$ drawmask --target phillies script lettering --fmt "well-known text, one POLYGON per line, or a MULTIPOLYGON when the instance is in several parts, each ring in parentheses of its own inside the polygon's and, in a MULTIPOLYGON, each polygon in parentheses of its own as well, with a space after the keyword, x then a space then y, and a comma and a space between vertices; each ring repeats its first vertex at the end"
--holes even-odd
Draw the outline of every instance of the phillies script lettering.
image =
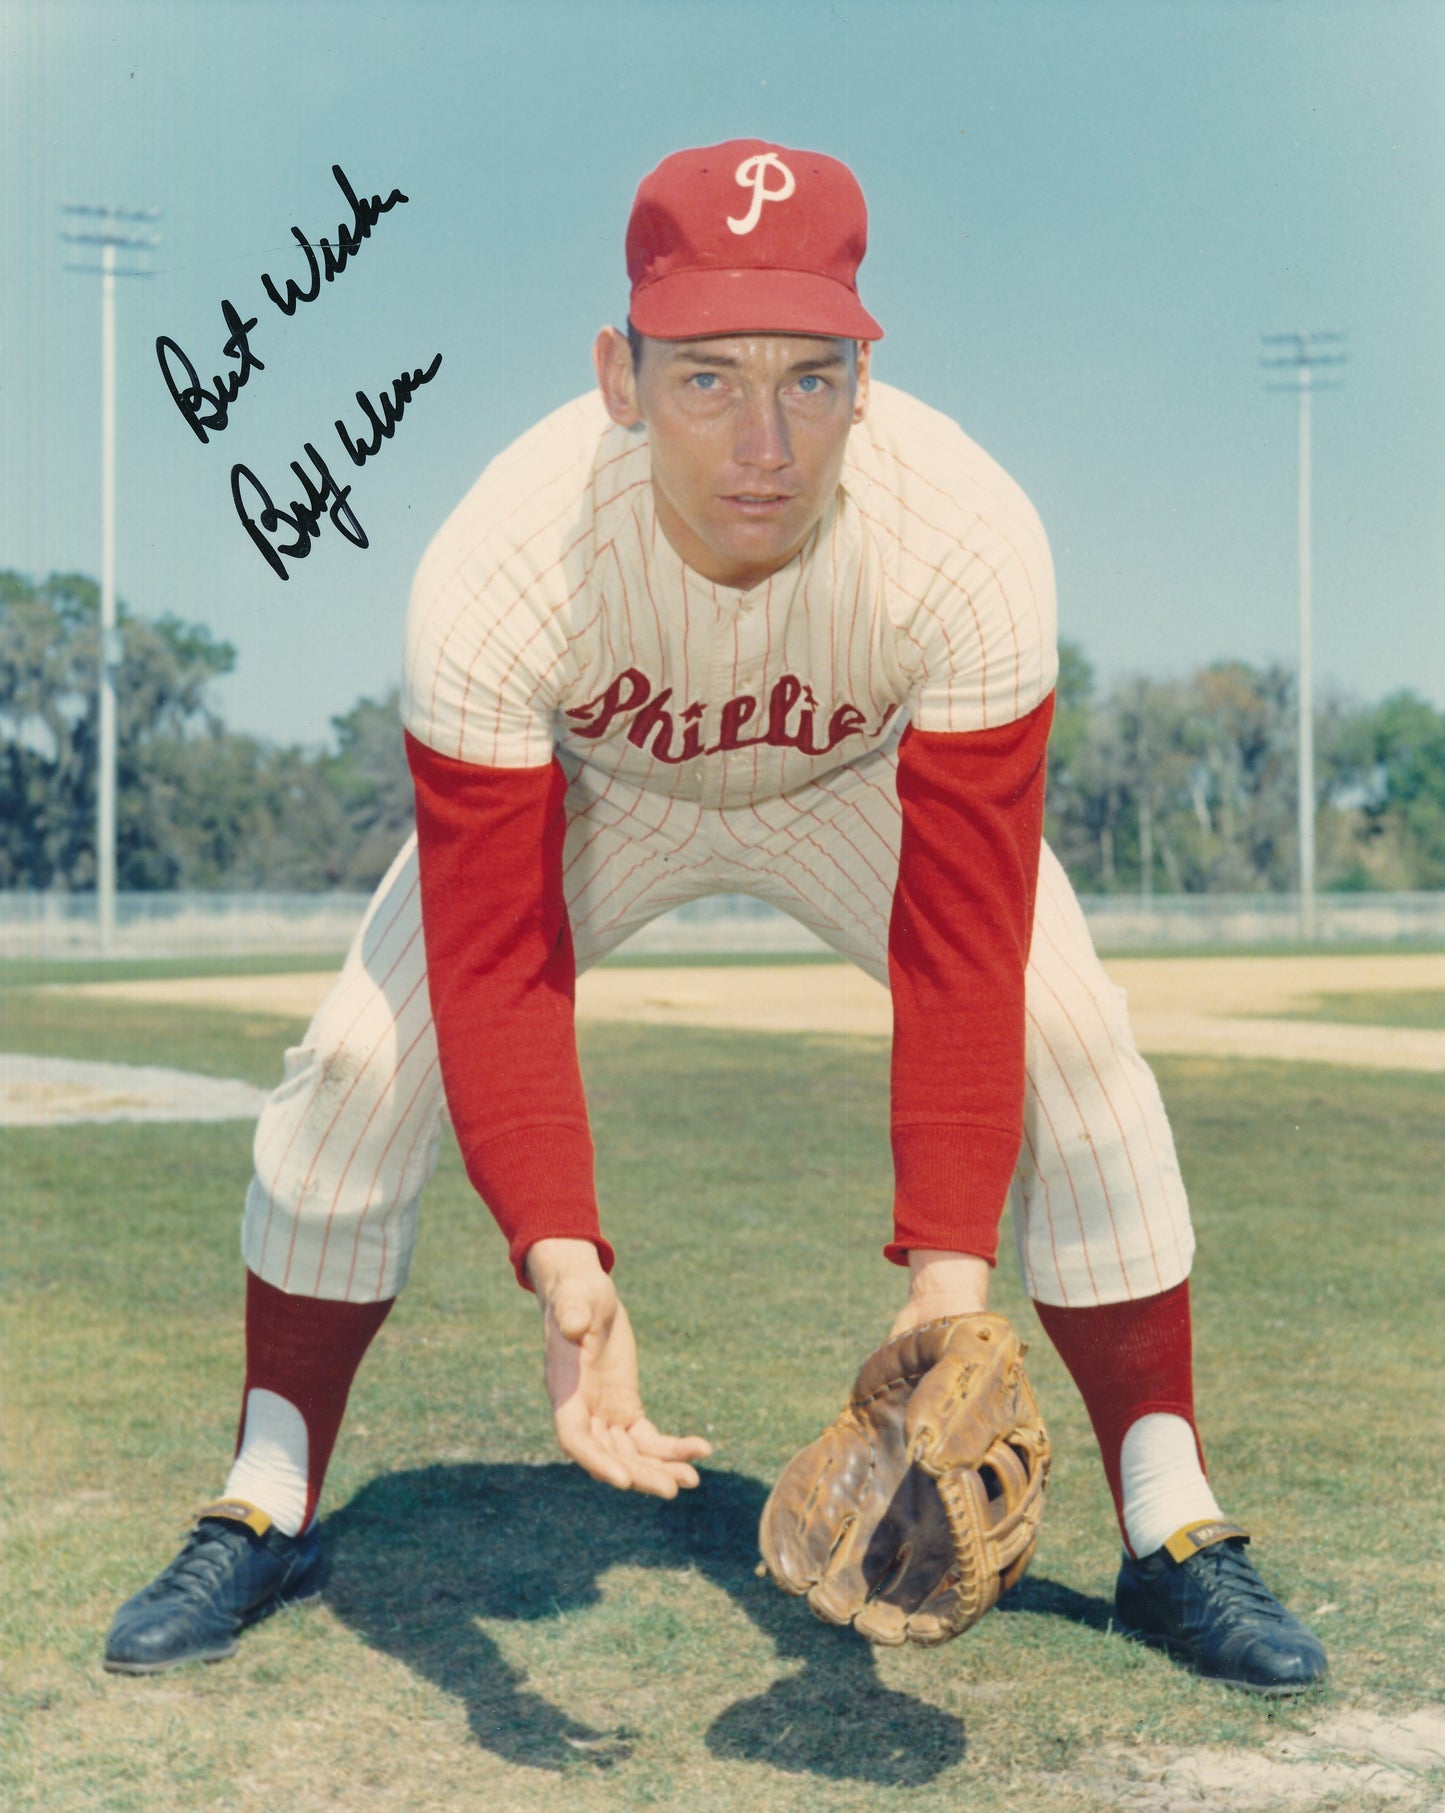
MULTIPOLYGON (((325 516, 346 540, 363 549, 370 543, 350 501, 352 484, 339 484, 322 453, 309 440, 302 445, 306 463, 291 461, 291 469, 304 494, 278 506, 264 483, 242 462, 231 468, 231 494, 238 518, 253 544, 281 580, 290 579, 286 563, 307 557, 325 516)), ((267 368, 250 341, 260 317, 247 317, 227 298, 220 306, 228 336, 220 351, 230 367, 204 384, 194 363, 174 338, 163 334, 156 339, 156 357, 170 394, 187 425, 203 446, 230 425, 231 410, 254 374, 267 368)), ((339 164, 331 171, 351 211, 351 222, 339 224, 334 243, 322 237, 315 245, 297 226, 290 229, 305 259, 305 280, 287 277, 282 287, 266 272, 260 285, 276 309, 288 319, 344 273, 383 216, 410 198, 394 187, 387 196, 359 197, 339 164)), ((353 468, 362 468, 394 435, 398 424, 417 391, 434 378, 443 361, 440 352, 428 364, 397 376, 375 399, 360 389, 354 395, 365 424, 354 434, 340 418, 334 424, 340 446, 353 468)))
MULTIPOLYGON (((811 688, 792 674, 783 674, 770 690, 765 703, 753 695, 739 695, 726 701, 710 726, 708 705, 696 701, 677 711, 671 709, 672 687, 654 693, 652 683, 636 668, 626 668, 595 699, 567 711, 573 736, 599 741, 616 724, 628 719, 626 740, 665 764, 680 764, 694 759, 760 745, 796 749, 808 756, 823 756, 850 736, 867 734, 868 717, 852 703, 838 704, 823 727, 818 724, 819 704, 811 688)), ((898 707, 889 705, 874 734, 881 734, 898 707)))

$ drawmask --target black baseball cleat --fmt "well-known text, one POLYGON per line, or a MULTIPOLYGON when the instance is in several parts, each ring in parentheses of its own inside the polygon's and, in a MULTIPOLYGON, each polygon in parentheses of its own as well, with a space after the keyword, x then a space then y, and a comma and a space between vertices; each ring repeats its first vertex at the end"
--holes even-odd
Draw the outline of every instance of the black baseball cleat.
POLYGON ((321 1545, 316 1529, 292 1538, 276 1530, 267 1514, 243 1500, 229 1499, 203 1507, 181 1553, 156 1579, 120 1607, 109 1631, 103 1661, 106 1671, 148 1675, 186 1662, 219 1662, 235 1652, 240 1631, 285 1605, 315 1601, 321 1590, 321 1545))
POLYGON ((1128 1637, 1168 1651, 1203 1675, 1243 1690, 1271 1697, 1301 1692, 1323 1680, 1328 1669, 1324 1648, 1314 1634, 1282 1605, 1266 1587, 1244 1552, 1249 1534, 1238 1526, 1212 1520, 1184 1527, 1161 1548, 1138 1560, 1126 1554, 1116 1584, 1116 1627, 1128 1637))

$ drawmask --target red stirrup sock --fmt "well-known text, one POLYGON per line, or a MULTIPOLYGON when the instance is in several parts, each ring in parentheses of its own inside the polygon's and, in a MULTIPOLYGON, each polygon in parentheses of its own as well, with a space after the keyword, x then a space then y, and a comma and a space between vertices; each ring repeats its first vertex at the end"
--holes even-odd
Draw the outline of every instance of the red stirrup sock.
POLYGON ((1091 1419, 1120 1525, 1128 1542, 1121 1452, 1128 1429, 1146 1415, 1158 1413, 1180 1417, 1192 1432, 1201 1470, 1204 1458, 1195 1425, 1192 1374, 1192 1340, 1188 1279, 1171 1289, 1151 1297, 1107 1305, 1067 1308, 1034 1302, 1041 1322, 1072 1376, 1091 1419))
POLYGON ((304 1530, 312 1521, 355 1375, 370 1344, 395 1301, 355 1303, 288 1295, 248 1271, 246 1305, 246 1373, 238 1453, 246 1433, 247 1410, 253 1390, 269 1392, 297 1409, 306 1429, 306 1500, 299 1527, 304 1530))

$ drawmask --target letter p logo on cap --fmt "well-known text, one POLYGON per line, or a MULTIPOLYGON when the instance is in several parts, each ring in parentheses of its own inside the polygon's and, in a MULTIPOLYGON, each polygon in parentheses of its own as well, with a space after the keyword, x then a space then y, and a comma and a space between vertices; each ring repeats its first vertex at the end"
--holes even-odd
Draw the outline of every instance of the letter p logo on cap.
POLYGON ((764 152, 745 159, 737 168, 735 179, 739 186, 752 189, 753 195, 749 211, 741 218, 727 217, 727 225, 734 234, 744 235, 753 231, 761 217, 764 201, 781 202, 795 195, 796 185, 793 174, 776 152, 764 152), (770 168, 778 171, 782 178, 781 187, 770 189, 767 185, 767 173, 770 168))

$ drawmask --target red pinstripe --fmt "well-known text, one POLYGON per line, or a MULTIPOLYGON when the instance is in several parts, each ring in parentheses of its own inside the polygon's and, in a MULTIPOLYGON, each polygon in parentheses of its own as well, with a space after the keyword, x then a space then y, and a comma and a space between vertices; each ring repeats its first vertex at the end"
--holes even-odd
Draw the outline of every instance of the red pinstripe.
MULTIPOLYGON (((429 1166, 422 1164, 422 1176, 415 1189, 408 1189, 408 1177, 419 1146, 437 1135, 440 1127, 435 1123, 424 1122, 418 1126, 401 1166, 394 1199, 381 1221, 378 1263, 374 1288, 376 1297, 383 1295, 386 1283, 392 1226, 401 1213, 415 1201, 429 1174, 429 1166)), ((439 1070, 439 1061, 433 1060, 419 1090, 424 1087, 431 1074, 439 1070)))
MULTIPOLYGON (((615 612, 608 608, 611 602, 611 594, 600 575, 600 558, 589 570, 586 581, 590 584, 595 577, 598 609, 595 621, 601 628, 592 634, 599 635, 607 650, 606 658, 608 667, 614 672, 627 664, 624 653, 620 659, 616 631, 615 612)), ((620 584, 623 571, 620 551, 614 538, 605 545, 609 567, 620 584)), ((630 639, 622 645, 624 652, 630 644, 630 639)))
MULTIPOLYGON (((1080 1125, 1087 1127, 1089 1119, 1082 1111, 1067 1076, 1037 1016, 1031 1008, 1026 1008, 1026 1017, 1038 1040, 1051 1060, 1080 1125)), ((1127 1279, 1128 1273, 1118 1237, 1111 1194, 1094 1145, 1090 1139, 1089 1151, 1098 1179, 1121 1276, 1127 1279)), ((1076 1211, 1079 1216, 1081 1236, 1086 1234, 1077 1192, 1074 1187, 1072 1170, 1063 1146, 1057 1142, 1057 1136, 1050 1116, 1049 1121, 1050 1131, 1054 1132, 1061 1162, 1070 1182, 1076 1211)), ((1044 1099, 1041 1093, 1038 1098, 1042 1109, 1044 1099)), ((1093 1280, 1092 1265, 1089 1274, 1093 1280)))
MULTIPOLYGON (((321 1138, 313 1152, 301 1188, 297 1194, 297 1203, 304 1202, 308 1188, 329 1138, 359 1085, 362 1078, 377 1054, 379 1047, 369 1053, 363 1065, 353 1075, 340 1104, 332 1115, 321 1138)), ((299 1226, 298 1222, 293 1227, 281 1286, 283 1290, 288 1288, 299 1226)), ((425 971, 400 1005, 397 1017, 403 1012, 419 990, 426 987, 425 971)))
MULTIPOLYGON (((830 814, 826 819, 814 810, 805 810, 802 816, 816 823, 826 823, 832 834, 840 838, 868 870, 884 897, 891 896, 894 880, 886 878, 864 854, 860 848, 842 827, 835 816, 830 814)), ((806 841, 816 846, 817 839, 809 836, 806 841)), ((838 860, 829 853, 830 860, 838 860)))
MULTIPOLYGON (((1077 1042, 1115 1126, 1126 1160, 1137 1201, 1144 1200, 1124 1126, 1092 1053, 1077 1024, 1059 992, 1035 971, 1035 979, 1039 987, 1046 988, 1077 1042)), ((1154 1270, 1157 1289, 1164 1289, 1151 1234, 1150 1243, 1150 1262, 1154 1270)), ((1147 1231, 1149 1225, 1146 1218, 1145 1225, 1147 1231)), ((1099 1167, 1102 1183, 1102 1166, 1099 1167)), ((1106 1200, 1108 1193, 1105 1185, 1106 1200)))
MULTIPOLYGON (((1037 595, 1029 578, 1029 567, 1020 541, 1000 526, 993 518, 975 511, 975 520, 1001 543, 1016 558, 1034 613, 1036 631, 1042 633, 1044 627, 1037 595)), ((894 450, 885 451, 875 442, 869 442, 883 457, 937 494, 951 505, 956 505, 957 499, 937 485, 924 473, 894 450)), ((951 532, 928 520, 896 492, 901 508, 914 516, 933 532, 947 539, 957 539, 951 532)))
MULTIPOLYGON (((545 620, 537 623, 529 637, 521 644, 507 668, 502 672, 498 685, 499 700, 505 696, 505 687, 525 658, 533 643, 549 634, 551 624, 545 620)), ((490 753, 491 765, 502 765, 498 759, 501 755, 503 707, 499 704, 494 714, 495 723, 490 753)), ((458 754, 460 760, 465 745, 470 684, 463 694, 459 715, 459 731, 461 742, 458 754)))
MULTIPOLYGON (((519 565, 529 545, 551 535, 556 526, 570 519, 575 508, 575 499, 522 542, 506 549, 487 574, 479 581, 464 581, 462 576, 467 565, 482 549, 470 547, 445 587, 437 587, 439 597, 444 597, 456 586, 463 585, 464 596, 436 646, 438 673, 453 636, 458 634, 469 616, 493 588, 503 582, 507 569, 519 565)), ((565 545, 540 569, 527 575, 524 582, 506 578, 512 589, 507 611, 526 600, 555 571, 561 569, 589 538, 589 531, 584 530, 570 543, 565 545)), ((488 631, 488 636, 506 621, 506 614, 499 614, 488 631)), ((485 641, 473 651, 474 657, 485 645, 485 641)))
MULTIPOLYGON (((772 884, 781 884, 786 893, 803 903, 805 909, 811 909, 812 904, 803 890, 783 868, 772 867, 764 870, 772 884)), ((748 856, 756 858, 760 854, 755 847, 741 839, 726 817, 720 814, 720 826, 748 856)), ((804 925, 816 925, 818 916, 812 910, 806 910, 796 915, 804 925)), ((756 862, 744 863, 735 858, 738 867, 748 874, 756 874, 759 866, 756 862)))
MULTIPOLYGON (((529 544, 547 534, 575 508, 575 499, 514 549, 510 549, 480 584, 468 588, 468 594, 436 644, 429 716, 434 725, 437 718, 437 690, 440 683, 442 664, 452 638, 467 615, 496 581, 507 561, 521 554, 529 544)), ((470 546, 459 560, 455 571, 444 585, 438 588, 438 597, 444 597, 474 554, 470 546)), ((500 627, 500 618, 494 628, 500 627)))
POLYGON ((594 471, 597 477, 630 460, 640 459, 646 450, 643 445, 631 442, 621 446, 617 452, 602 459, 594 471))
POLYGON ((635 532, 639 557, 639 566, 642 573, 647 596, 652 609, 658 648, 665 646, 665 634, 661 615, 652 583, 651 566, 642 521, 634 508, 630 513, 635 532))
MULTIPOLYGON (((375 922, 367 931, 368 948, 373 955, 378 955, 386 940, 397 925, 403 913, 417 899, 418 883, 414 877, 411 883, 380 931, 376 931, 375 922)), ((408 938, 400 956, 411 945, 416 935, 414 931, 408 938)))
MULTIPOLYGON (((859 620, 861 608, 864 571, 864 562, 860 559, 858 564, 847 637, 847 643, 850 650, 860 647, 859 620)), ((867 688, 871 697, 874 691, 874 672, 875 648, 871 636, 867 642, 867 661, 865 675, 867 688)), ((839 569, 835 544, 833 551, 833 572, 836 577, 839 569)), ((834 683, 834 697, 838 691, 835 670, 834 683)), ((835 516, 834 532, 836 537, 838 517, 835 516)))
MULTIPOLYGON (((395 1125, 378 1158, 365 1192, 369 1204, 375 1197, 387 1159, 398 1137, 411 1120, 413 1113, 431 1078, 439 1069, 434 1048, 433 1053, 405 1106, 397 1116, 395 1125)), ((371 1212, 369 1206, 357 1220, 353 1236, 351 1263, 348 1273, 346 1299, 350 1300, 364 1232, 371 1212)), ((401 1188, 418 1140, 425 1136, 427 1129, 424 1121, 414 1133, 399 1175, 397 1194, 399 1200, 402 1195, 401 1188)), ((385 1226, 394 1208, 394 1204, 382 1218, 383 1276, 386 1246, 385 1226)), ((318 1262, 317 1279, 322 1275, 326 1242, 318 1262)), ((434 1030, 429 1015, 426 1031, 434 1030)), ((328 1225, 327 1239, 329 1243, 330 1229, 328 1225)))
MULTIPOLYGON (((1039 1089, 1032 1067, 1027 1067, 1026 1077, 1036 1109, 1052 1140, 1064 1178, 1068 1185, 1079 1234, 1078 1246, 1082 1253, 1090 1281, 1092 1295, 1096 1301, 1099 1295, 1098 1282, 1090 1259, 1086 1225, 1069 1161, 1048 1108, 1044 1093, 1039 1089)), ((1058 1275, 1062 1284, 1062 1271, 1058 1275)), ((1043 1175, 1042 1168, 1037 1174, 1043 1175)))
MULTIPOLYGON (((655 858, 647 855, 638 858, 605 892, 589 903, 587 914, 574 925, 574 935, 594 924, 601 909, 642 869, 655 865, 655 858)), ((689 847, 701 829, 701 819, 687 836, 674 848, 673 855, 679 855, 689 847)), ((610 921, 604 921, 602 930, 610 924, 615 924, 623 916, 618 914, 610 921)))
MULTIPOLYGON (((1054 1277, 1067 1307, 1069 1302, 1067 1287, 1059 1257, 1053 1213, 1052 1196, 1046 1177, 1039 1164, 1037 1152, 1028 1129, 1028 1118, 1026 1112, 1023 1143, 1029 1154, 1034 1176, 1038 1182, 1043 1195, 1054 1277)), ((1037 1282, 1025 1242, 1025 1252, 1031 1275, 1024 1281, 1031 1298, 1038 1295, 1037 1282)), ((1037 1085, 1032 1073, 1026 1069, 1026 1081, 1030 1099, 1036 1102, 1038 1098, 1037 1085)), ((1032 1219, 1032 1208, 1030 1204, 1029 1211, 1030 1224, 1032 1219)))
MULTIPOLYGON (((270 1232, 275 1209, 274 1180, 279 1177, 301 1128, 299 1124, 293 1130, 281 1155, 271 1171, 273 1186, 261 1185, 268 1198, 268 1215, 262 1239, 262 1261, 269 1244, 270 1232)), ((377 993, 384 995, 384 990, 406 955, 421 938, 421 928, 419 918, 413 932, 377 986, 377 993)), ((338 1048, 344 1048, 371 1005, 369 1000, 358 1008, 338 1043, 338 1048)), ((414 880, 406 895, 407 903, 416 899, 417 886, 414 880)), ((293 1228, 287 1263, 289 1273, 290 1254, 294 1249, 296 1235, 293 1228)), ((259 1149, 256 1154, 257 1177, 260 1182, 261 1156, 259 1149)), ((402 908, 398 907, 392 923, 399 917, 402 908)))
MULTIPOLYGON (((1116 1066, 1116 1071, 1123 1079, 1134 1105, 1154 1170, 1156 1189, 1162 1199, 1167 1187, 1164 1169, 1153 1141, 1149 1123, 1150 1118, 1135 1088, 1131 1069, 1123 1064, 1116 1066)), ((1088 986, 1081 973, 1069 960, 1062 946, 1054 939, 1045 925, 1042 929, 1044 938, 1060 965, 1078 984, 1098 1019, 1101 1030, 1112 1045, 1112 1039, 1102 1007, 1096 995, 1088 986)), ((1182 1266, 1183 1260, 1174 1219, 1169 1217, 1169 1226, 1177 1266, 1182 1266)), ((1153 1223, 1151 1218, 1145 1223, 1150 1232, 1151 1254, 1158 1272, 1157 1252, 1152 1235, 1153 1223)), ((1146 1200, 1141 1188, 1140 1201, 1146 1200)), ((1130 1165, 1133 1174, 1133 1161, 1131 1152, 1130 1165)))
POLYGON ((545 694, 560 700, 566 692, 566 686, 558 686, 555 679, 558 669, 564 667, 571 659, 574 642, 570 637, 557 653, 551 664, 539 672, 535 685, 522 701, 523 716, 534 718, 544 714, 538 712, 537 703, 545 694))
MULTIPOLYGON (((1166 1199, 1170 1191, 1171 1176, 1177 1176, 1177 1160, 1171 1171, 1167 1170, 1154 1143, 1151 1125, 1158 1096, 1157 1085, 1149 1103, 1142 1102, 1134 1086, 1132 1067, 1120 1064, 1119 1068, 1137 1111, 1154 1168, 1156 1185, 1161 1200, 1166 1199)), ((1058 884, 1063 872, 1051 864, 1047 885, 1061 924, 1066 916, 1080 918, 1080 909, 1070 889, 1065 899, 1058 898, 1058 884)), ((1107 1032, 1107 1024, 1097 994, 1077 968, 1070 963, 1061 943, 1046 932, 1052 947, 1058 951, 1061 963, 1076 978, 1107 1032)), ((1171 1215, 1168 1222, 1178 1273, 1184 1275, 1185 1257, 1180 1245, 1178 1220, 1171 1215)), ((1166 1120, 1160 1116, 1160 1126, 1165 1137, 1169 1137, 1172 1157, 1173 1145, 1166 1120)), ((1153 1219, 1149 1218, 1148 1227, 1157 1267, 1157 1250, 1153 1245, 1153 1219)))
MULTIPOLYGON (((755 874, 760 868, 773 880, 781 879, 787 883, 790 892, 800 899, 807 901, 807 895, 781 870, 756 860, 738 865, 755 874)), ((808 879, 822 889, 837 906, 839 922, 845 924, 854 916, 844 899, 815 872, 809 871, 808 879)), ((762 855, 755 846, 744 843, 724 814, 722 826, 740 847, 756 859, 762 855)), ((805 915, 805 923, 814 923, 816 915, 805 915)), ((847 878, 847 872, 835 861, 835 865, 847 878)), ((756 807, 746 809, 758 816, 756 807)))
MULTIPOLYGON (((348 1154, 335 1183, 321 1241, 317 1273, 318 1280, 324 1272, 326 1257, 337 1212, 347 1178, 371 1126, 385 1101, 399 1088, 400 1079, 411 1056, 433 1031, 429 1010, 422 1026, 397 1059, 385 1090, 379 1093, 348 1154)), ((404 1122, 404 1109, 383 1150, 383 1158, 404 1122)), ((367 1211, 363 1210, 357 1230, 364 1224, 367 1211)))
MULTIPOLYGON (((663 829, 677 801, 676 796, 648 797, 639 790, 634 793, 629 809, 613 824, 598 824, 585 841, 581 843, 572 856, 564 861, 563 876, 565 882, 573 867, 605 835, 620 833, 621 827, 640 814, 645 805, 661 804, 663 814, 650 829, 655 835, 663 829)), ((597 804, 607 801, 620 784, 618 777, 609 775, 602 793, 597 796, 597 804)))
MULTIPOLYGON (((964 602, 973 620, 979 667, 978 685, 979 695, 980 727, 989 728, 988 705, 988 661, 987 644, 982 622, 975 601, 960 584, 948 578, 936 564, 925 562, 915 554, 914 560, 948 584, 964 602)), ((902 584, 901 577, 893 582, 914 602, 922 613, 936 622, 941 628, 948 651, 950 674, 962 679, 957 665, 958 653, 954 643, 951 629, 941 611, 924 596, 917 595, 902 584)), ((894 534, 885 523, 860 508, 861 517, 886 533, 894 534)), ((1016 684, 1015 699, 1019 695, 1016 684)))

